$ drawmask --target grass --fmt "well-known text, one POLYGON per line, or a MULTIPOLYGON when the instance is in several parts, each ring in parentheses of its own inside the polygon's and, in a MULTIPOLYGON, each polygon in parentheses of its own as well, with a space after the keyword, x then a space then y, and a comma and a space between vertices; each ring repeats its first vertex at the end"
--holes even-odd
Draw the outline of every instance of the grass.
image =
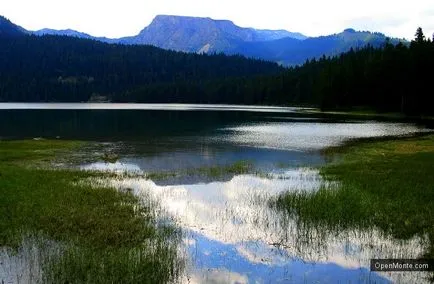
POLYGON ((194 168, 176 171, 166 172, 154 172, 146 173, 144 177, 148 179, 154 180, 162 180, 175 177, 182 176, 202 176, 212 178, 216 178, 223 177, 231 175, 236 175, 252 173, 257 175, 261 174, 257 171, 254 171, 254 167, 252 162, 242 160, 231 164, 218 166, 194 168))
POLYGON ((279 197, 275 203, 277 207, 284 210, 297 217, 301 222, 325 226, 336 229, 347 228, 365 228, 376 227, 398 239, 408 239, 414 236, 428 236, 429 242, 429 248, 424 257, 434 258, 434 135, 381 141, 362 141, 354 142, 342 147, 330 148, 324 153, 335 161, 321 169, 321 174, 326 180, 339 181, 338 185, 331 187, 323 186, 319 191, 312 193, 288 193, 279 197))
POLYGON ((74 141, 44 140, 35 140, 13 141, 0 141, 0 166, 4 167, 8 165, 16 165, 25 166, 29 162, 35 164, 47 163, 57 156, 62 156, 74 149, 78 148, 84 144, 82 142, 74 141))
POLYGON ((221 166, 205 167, 196 169, 188 170, 187 174, 194 175, 194 174, 198 174, 210 177, 219 177, 227 175, 232 175, 245 174, 251 172, 253 168, 253 164, 250 162, 241 160, 229 165, 221 166))
POLYGON ((99 188, 76 182, 99 174, 75 170, 49 168, 51 162, 60 159, 67 160, 69 155, 84 145, 80 142, 54 141, 43 140, 39 141, 0 141, 0 205, 0 246, 19 249, 26 235, 37 239, 44 238, 59 244, 63 247, 62 253, 56 257, 47 257, 48 261, 43 263, 45 282, 62 283, 129 283, 166 282, 172 280, 176 275, 177 252, 175 248, 177 233, 174 228, 157 226, 153 210, 130 193, 120 192, 113 188, 99 188))

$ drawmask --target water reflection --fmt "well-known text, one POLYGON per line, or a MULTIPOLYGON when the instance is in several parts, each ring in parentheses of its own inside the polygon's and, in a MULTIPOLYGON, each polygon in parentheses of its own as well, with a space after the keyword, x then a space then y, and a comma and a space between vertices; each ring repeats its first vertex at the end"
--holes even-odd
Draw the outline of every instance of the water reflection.
POLYGON ((92 154, 102 158, 107 151, 120 159, 113 163, 100 161, 81 165, 82 169, 142 174, 176 172, 180 175, 159 180, 132 178, 104 181, 113 186, 131 191, 149 201, 161 203, 162 211, 157 212, 163 220, 174 220, 184 231, 186 240, 183 249, 190 259, 190 265, 182 281, 190 283, 277 283, 281 282, 300 283, 320 282, 325 283, 386 283, 399 280, 404 283, 425 282, 425 273, 398 274, 379 274, 370 272, 368 268, 370 258, 411 258, 420 256, 425 249, 420 239, 398 241, 376 230, 356 230, 332 231, 327 228, 304 226, 268 206, 268 200, 286 191, 315 191, 323 182, 317 170, 311 169, 325 162, 318 150, 328 146, 337 145, 350 138, 400 135, 428 131, 413 124, 332 120, 309 116, 290 109, 207 106, 151 106, 145 109, 140 105, 32 105, 0 106, 0 124, 0 138, 31 138, 38 137, 111 142, 92 154), (267 176, 229 174, 223 177, 202 176, 194 177, 182 175, 184 170, 229 165, 241 161, 250 161, 257 171, 267 176))
MULTIPOLYGON (((247 280, 252 283, 303 282, 311 283, 319 280, 323 283, 346 282, 365 282, 386 283, 390 281, 386 276, 369 272, 369 260, 376 257, 381 258, 414 258, 420 256, 424 249, 419 238, 406 241, 398 241, 375 230, 352 230, 337 232, 324 230, 324 228, 304 227, 269 207, 267 201, 272 197, 286 191, 317 190, 322 181, 316 170, 301 168, 289 170, 272 178, 263 178, 252 175, 239 175, 226 182, 218 182, 171 186, 158 186, 152 180, 138 179, 112 180, 111 185, 120 188, 132 190, 139 196, 158 200, 164 210, 160 215, 168 214, 184 229, 188 240, 186 244, 191 260, 191 266, 186 277, 200 281, 223 278, 224 282, 247 280)), ((410 279, 423 281, 424 274, 412 275, 410 279)))
POLYGON ((236 105, 214 104, 161 104, 155 103, 155 104, 125 103, 0 103, 0 109, 13 110, 21 110, 19 109, 28 110, 77 110, 143 110, 150 111, 154 110, 173 111, 202 111, 206 110, 213 111, 227 111, 260 112, 283 113, 288 113, 303 110, 310 110, 309 108, 291 107, 256 106, 252 105, 236 105))
POLYGON ((143 173, 139 166, 132 164, 120 162, 116 161, 118 162, 111 163, 107 162, 99 162, 93 163, 86 165, 84 165, 80 167, 82 170, 99 171, 118 173, 122 173, 126 172, 136 174, 141 174, 143 173))
MULTIPOLYGON (((194 260, 195 268, 192 270, 190 278, 198 281, 193 283, 390 283, 390 280, 377 274, 369 272, 367 268, 345 268, 333 263, 317 263, 307 262, 282 251, 277 253, 280 256, 278 264, 271 264, 263 262, 262 259, 252 261, 253 257, 248 255, 251 252, 243 252, 233 246, 224 244, 210 240, 200 235, 192 235, 195 239, 195 243, 188 248, 194 260), (214 277, 210 279, 210 270, 214 277), (215 279, 216 274, 219 276, 218 280, 215 279)), ((249 245, 256 251, 265 249, 261 243, 256 244, 249 245)))
MULTIPOLYGON (((316 117, 302 112, 297 108, 253 107, 235 106, 201 106, 191 105, 186 110, 184 106, 163 105, 156 107, 149 107, 132 104, 119 105, 99 104, 0 104, 0 139, 17 139, 38 137, 56 139, 73 139, 97 141, 147 141, 152 144, 164 143, 164 140, 181 139, 194 137, 199 141, 209 141, 205 138, 225 135, 231 137, 230 131, 238 134, 230 140, 237 143, 245 143, 256 146, 262 145, 282 149, 286 139, 295 143, 309 142, 309 133, 317 133, 322 137, 329 137, 334 134, 341 138, 361 135, 365 137, 374 131, 374 136, 394 130, 391 128, 409 128, 396 134, 416 131, 414 126, 400 124, 370 123, 358 124, 353 121, 334 119, 320 116, 316 117), (268 140, 275 140, 278 144, 269 145, 268 140), (279 129, 283 126, 289 128, 285 130, 279 129), (266 140, 263 135, 270 135, 266 140), (259 133, 260 139, 255 138, 259 133)), ((321 140, 316 140, 315 146, 320 144, 321 140)))
POLYGON ((226 139, 234 143, 244 145, 253 145, 260 147, 279 149, 304 150, 318 150, 326 147, 335 146, 349 139, 358 138, 405 135, 422 132, 429 131, 429 130, 411 124, 399 123, 367 122, 323 123, 304 123, 296 122, 290 123, 270 122, 261 124, 255 123, 229 128, 221 129, 222 133, 227 133, 226 139))
MULTIPOLYGON (((107 163, 102 161, 86 164, 80 167, 85 170, 107 170, 116 172, 125 171, 132 173, 155 173, 182 172, 186 170, 191 170, 215 167, 222 167, 234 164, 241 161, 247 162, 253 165, 255 169, 265 173, 266 172, 276 171, 276 168, 283 168, 302 166, 318 166, 324 163, 324 158, 316 153, 305 153, 298 151, 279 150, 235 145, 223 142, 215 143, 208 137, 206 142, 201 143, 193 139, 173 139, 176 141, 161 141, 155 144, 135 142, 131 142, 126 145, 117 145, 106 148, 120 158, 114 163, 107 163)), ((103 156, 104 151, 100 151, 99 156, 103 156)))

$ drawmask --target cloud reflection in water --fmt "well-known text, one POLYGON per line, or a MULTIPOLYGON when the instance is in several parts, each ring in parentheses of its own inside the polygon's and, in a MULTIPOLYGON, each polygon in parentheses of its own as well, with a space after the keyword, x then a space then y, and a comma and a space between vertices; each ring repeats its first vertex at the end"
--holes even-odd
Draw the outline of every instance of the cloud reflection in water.
POLYGON ((320 228, 301 227, 293 220, 269 207, 267 201, 283 192, 304 190, 313 191, 318 189, 322 182, 317 170, 301 168, 288 170, 282 174, 264 178, 252 175, 240 175, 233 177, 230 181, 169 186, 158 186, 152 180, 138 179, 113 180, 112 185, 119 188, 130 188, 138 195, 158 201, 163 209, 162 215, 167 214, 175 219, 176 223, 183 228, 190 239, 187 246, 193 262, 190 272, 191 280, 195 277, 217 277, 216 269, 230 282, 231 273, 238 273, 236 277, 246 274, 250 281, 269 282, 285 279, 290 276, 301 281, 309 280, 316 281, 325 275, 330 275, 330 283, 339 280, 362 282, 368 282, 373 279, 378 283, 388 282, 387 278, 382 278, 378 274, 369 272, 369 259, 391 257, 398 258, 419 256, 423 251, 419 239, 404 241, 397 241, 376 230, 351 230, 332 233, 320 228), (203 269, 211 269, 212 273, 204 275, 203 269))

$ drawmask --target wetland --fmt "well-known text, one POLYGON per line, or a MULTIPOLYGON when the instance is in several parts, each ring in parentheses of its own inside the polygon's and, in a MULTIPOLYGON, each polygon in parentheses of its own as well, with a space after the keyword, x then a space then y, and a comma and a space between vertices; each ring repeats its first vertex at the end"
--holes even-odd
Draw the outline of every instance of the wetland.
POLYGON ((431 122, 344 116, 328 116, 296 108, 252 107, 212 105, 63 104, 0 104, 0 200, 2 204, 0 224, 0 276, 3 282, 136 283, 152 282, 211 283, 388 283, 429 282, 430 272, 396 273, 379 273, 368 270, 371 258, 433 258, 433 183, 434 139, 431 122))

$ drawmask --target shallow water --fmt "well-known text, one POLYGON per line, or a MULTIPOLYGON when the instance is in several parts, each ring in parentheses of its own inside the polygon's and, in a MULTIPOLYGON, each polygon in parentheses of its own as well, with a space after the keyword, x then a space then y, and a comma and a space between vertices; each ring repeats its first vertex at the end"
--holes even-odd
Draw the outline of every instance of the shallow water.
POLYGON ((423 125, 390 122, 343 120, 309 116, 291 108, 189 105, 36 104, 0 104, 0 139, 37 138, 35 137, 109 142, 94 150, 93 157, 100 157, 107 152, 116 154, 117 162, 109 163, 99 160, 78 165, 81 169, 134 173, 137 177, 103 181, 117 187, 131 190, 145 200, 157 201, 162 209, 156 213, 164 220, 170 220, 183 229, 185 239, 182 249, 190 263, 180 282, 199 283, 313 283, 355 283, 424 282, 424 273, 401 274, 380 274, 369 271, 369 259, 374 258, 415 258, 425 250, 418 238, 405 241, 396 240, 375 230, 351 230, 335 232, 313 227, 301 226, 294 220, 268 206, 268 200, 286 191, 316 191, 324 182, 315 168, 327 162, 321 151, 326 147, 337 145, 354 138, 413 134, 428 131, 423 125), (228 166, 241 161, 248 161, 253 168, 246 174, 225 173, 217 176, 204 174, 199 169, 228 166), (164 178, 152 180, 142 177, 152 173, 172 173, 164 178))
POLYGON ((336 146, 349 139, 388 136, 396 136, 420 132, 420 130, 413 125, 402 123, 389 123, 370 121, 366 122, 350 121, 333 123, 315 122, 308 123, 304 122, 294 122, 290 123, 274 122, 249 124, 231 128, 222 129, 222 131, 231 133, 227 139, 238 144, 269 148, 291 150, 298 150, 302 151, 309 150, 318 150, 332 146, 336 146))
MULTIPOLYGON (((275 283, 280 282, 309 283, 364 282, 387 283, 404 275, 396 275, 391 279, 369 271, 369 259, 374 258, 395 258, 420 256, 425 248, 420 243, 418 237, 408 241, 397 241, 375 230, 364 231, 356 230, 329 232, 313 227, 301 227, 293 220, 288 218, 266 205, 269 199, 287 191, 316 191, 323 181, 316 170, 298 168, 264 178, 253 175, 238 175, 225 182, 217 182, 162 186, 157 185, 151 180, 137 178, 111 181, 110 185, 123 189, 132 189, 137 196, 158 201, 164 211, 156 213, 162 216, 170 216, 176 224, 184 229, 185 239, 185 249, 191 263, 184 279, 193 279, 198 283, 218 281, 222 283, 275 283)), ((411 280, 423 281, 424 274, 412 276, 411 280)))

